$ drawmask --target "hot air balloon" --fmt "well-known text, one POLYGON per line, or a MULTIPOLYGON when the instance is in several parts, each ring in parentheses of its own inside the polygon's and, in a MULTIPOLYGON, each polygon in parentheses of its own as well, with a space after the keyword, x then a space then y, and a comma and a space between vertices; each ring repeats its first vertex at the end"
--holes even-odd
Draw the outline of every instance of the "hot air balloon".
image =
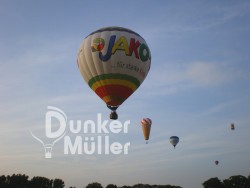
POLYGON ((231 123, 231 130, 234 130, 235 128, 234 123, 231 123))
POLYGON ((78 52, 77 63, 82 76, 89 86, 106 104, 109 109, 111 109, 110 119, 117 119, 118 115, 116 112, 117 108, 139 87, 146 77, 149 71, 151 63, 151 53, 144 39, 137 33, 129 29, 118 27, 105 27, 107 28, 102 28, 93 32, 86 37, 81 44, 78 52))
POLYGON ((170 138, 170 142, 174 147, 175 149, 175 147, 178 143, 179 141, 179 137, 175 136, 171 136, 170 138))
POLYGON ((216 159, 215 164, 218 165, 219 163, 218 159, 217 161, 216 159))
POLYGON ((151 126, 152 122, 151 119, 147 118, 143 118, 141 121, 142 131, 143 131, 144 139, 146 140, 146 144, 147 144, 149 139, 151 126))

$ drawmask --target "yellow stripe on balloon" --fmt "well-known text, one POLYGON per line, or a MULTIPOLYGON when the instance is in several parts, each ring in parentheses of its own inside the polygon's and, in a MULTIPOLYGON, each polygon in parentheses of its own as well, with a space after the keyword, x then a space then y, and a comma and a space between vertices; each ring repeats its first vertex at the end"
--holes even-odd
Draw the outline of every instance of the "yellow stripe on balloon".
POLYGON ((103 80, 97 81, 93 84, 91 88, 95 91, 98 87, 102 87, 106 85, 118 85, 125 86, 129 88, 134 91, 137 89, 137 86, 133 83, 129 81, 125 80, 117 79, 105 79, 107 80, 103 80))
POLYGON ((111 100, 112 102, 111 96, 106 96, 101 99, 106 103, 110 102, 111 100))

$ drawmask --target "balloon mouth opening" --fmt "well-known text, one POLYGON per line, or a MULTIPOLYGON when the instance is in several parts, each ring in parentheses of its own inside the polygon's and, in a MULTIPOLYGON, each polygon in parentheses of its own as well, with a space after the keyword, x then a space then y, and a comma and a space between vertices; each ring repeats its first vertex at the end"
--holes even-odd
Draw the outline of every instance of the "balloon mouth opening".
POLYGON ((107 105, 108 108, 113 111, 116 111, 119 106, 117 106, 107 105))

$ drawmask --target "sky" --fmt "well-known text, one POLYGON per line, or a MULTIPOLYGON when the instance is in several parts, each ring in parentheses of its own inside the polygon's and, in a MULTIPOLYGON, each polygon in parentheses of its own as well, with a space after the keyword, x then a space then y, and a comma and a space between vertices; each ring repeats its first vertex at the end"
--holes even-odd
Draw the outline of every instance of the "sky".
MULTIPOLYGON (((58 178, 64 180, 66 187, 73 186, 80 188, 92 182, 98 182, 105 186, 110 183, 120 186, 140 183, 177 185, 186 188, 201 188, 203 182, 213 177, 217 177, 222 180, 234 175, 248 176, 250 172, 250 86, 250 2, 245 0, 211 1, 168 1, 161 0, 155 1, 144 0, 128 1, 79 1, 63 1, 1 0, 0 5, 0 116, 0 174, 8 175, 20 173, 30 176, 43 176, 51 179, 58 178), (64 154, 64 138, 53 145, 52 159, 45 158, 42 144, 32 137, 31 132, 41 139, 45 139, 45 117, 48 105, 61 109, 67 116, 67 130, 69 126, 69 120, 93 121, 97 123, 97 113, 101 114, 103 120, 109 120, 110 111, 102 100, 90 89, 81 76, 76 63, 78 50, 83 39, 95 30, 109 26, 118 26, 128 28, 140 34, 146 41, 151 51, 151 68, 146 78, 139 88, 118 109, 119 121, 123 123, 130 120, 128 133, 109 134, 111 142, 130 143, 127 155, 84 154, 64 154), (152 124, 149 144, 145 144, 141 129, 140 120, 145 117, 152 119, 152 124), (177 136, 181 139, 175 150, 169 142, 169 136, 177 136), (230 123, 235 123, 235 131, 230 130, 230 123), (219 165, 214 164, 215 159, 219 161, 219 165)), ((91 136, 82 132, 74 134, 68 130, 67 136, 74 140, 76 136, 91 136)))

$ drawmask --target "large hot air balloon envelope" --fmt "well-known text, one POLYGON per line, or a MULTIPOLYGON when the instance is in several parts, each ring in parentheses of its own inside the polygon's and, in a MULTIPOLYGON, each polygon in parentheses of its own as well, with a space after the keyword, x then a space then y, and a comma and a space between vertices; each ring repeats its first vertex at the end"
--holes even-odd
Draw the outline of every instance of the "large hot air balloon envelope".
POLYGON ((178 143, 179 141, 179 137, 175 136, 171 136, 169 140, 170 140, 170 142, 174 147, 175 149, 175 147, 178 143))
POLYGON ((218 159, 217 161, 216 159, 215 164, 218 165, 219 163, 218 159))
POLYGON ((147 118, 143 118, 141 121, 142 130, 143 132, 144 138, 146 141, 147 144, 149 139, 151 127, 152 122, 151 119, 147 118))
POLYGON ((92 90, 106 103, 108 108, 112 110, 110 117, 112 119, 117 119, 118 117, 116 110, 141 84, 147 76, 151 63, 151 54, 145 40, 137 33, 129 29, 118 27, 106 27, 93 32, 86 37, 81 44, 79 49, 77 61, 80 72, 84 79, 92 90))

